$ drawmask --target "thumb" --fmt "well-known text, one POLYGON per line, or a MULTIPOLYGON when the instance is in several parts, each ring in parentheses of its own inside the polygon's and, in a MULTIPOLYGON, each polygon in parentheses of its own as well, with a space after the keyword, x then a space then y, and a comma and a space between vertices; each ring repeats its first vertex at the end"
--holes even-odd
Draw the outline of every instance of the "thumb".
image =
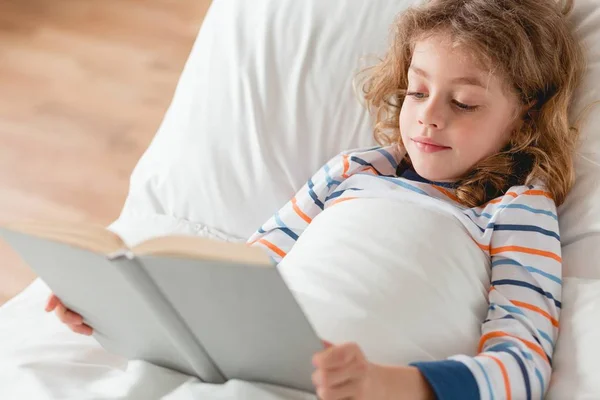
POLYGON ((334 346, 334 344, 328 341, 324 340, 322 340, 323 344, 326 347, 324 348, 329 348, 334 346))

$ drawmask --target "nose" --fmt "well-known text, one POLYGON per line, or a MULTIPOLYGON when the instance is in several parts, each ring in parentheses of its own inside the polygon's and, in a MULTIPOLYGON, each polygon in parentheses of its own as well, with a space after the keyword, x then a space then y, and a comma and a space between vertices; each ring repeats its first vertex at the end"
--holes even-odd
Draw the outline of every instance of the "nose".
POLYGON ((418 115, 418 123, 428 128, 439 129, 443 129, 446 124, 446 117, 443 109, 443 105, 439 104, 439 101, 431 97, 427 101, 421 104, 422 106, 418 115))

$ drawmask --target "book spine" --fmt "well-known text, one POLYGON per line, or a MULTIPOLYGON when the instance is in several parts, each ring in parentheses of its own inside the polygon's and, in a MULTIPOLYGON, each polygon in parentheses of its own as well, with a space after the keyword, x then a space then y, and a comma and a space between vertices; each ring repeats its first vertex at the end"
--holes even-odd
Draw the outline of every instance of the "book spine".
POLYGON ((161 323, 166 333, 173 345, 179 352, 179 356, 186 362, 202 381, 212 383, 226 383, 226 378, 216 365, 176 310, 164 295, 159 287, 145 271, 139 259, 129 250, 124 250, 108 255, 109 260, 115 262, 125 261, 118 270, 131 282, 132 286, 138 289, 161 323), (136 264, 133 268, 131 263, 136 264))

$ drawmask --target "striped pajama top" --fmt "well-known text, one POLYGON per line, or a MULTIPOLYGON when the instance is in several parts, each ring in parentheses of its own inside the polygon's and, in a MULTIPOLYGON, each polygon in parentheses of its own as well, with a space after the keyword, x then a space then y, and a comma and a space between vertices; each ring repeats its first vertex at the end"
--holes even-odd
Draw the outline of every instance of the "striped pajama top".
POLYGON ((410 191, 439 200, 465 227, 481 250, 490 257, 492 266, 487 318, 482 322, 482 332, 476 356, 457 355, 444 360, 413 363, 428 381, 439 399, 541 399, 547 390, 552 370, 552 356, 558 333, 561 304, 561 249, 556 207, 549 193, 540 186, 518 186, 510 188, 504 195, 478 207, 470 208, 458 204, 451 185, 428 181, 409 170, 399 176, 395 175, 402 155, 396 146, 344 152, 327 162, 284 207, 266 222, 249 240, 250 245, 263 247, 276 262, 280 261, 317 214, 339 202, 357 198, 392 197, 399 191, 410 191))

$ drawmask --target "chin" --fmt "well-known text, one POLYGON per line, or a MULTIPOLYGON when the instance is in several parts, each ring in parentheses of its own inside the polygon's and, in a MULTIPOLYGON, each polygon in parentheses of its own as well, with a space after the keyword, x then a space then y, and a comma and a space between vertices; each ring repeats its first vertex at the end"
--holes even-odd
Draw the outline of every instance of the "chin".
POLYGON ((456 180, 456 175, 451 173, 452 172, 442 166, 431 166, 419 165, 413 162, 413 167, 418 174, 422 177, 430 181, 437 182, 448 182, 456 180))

